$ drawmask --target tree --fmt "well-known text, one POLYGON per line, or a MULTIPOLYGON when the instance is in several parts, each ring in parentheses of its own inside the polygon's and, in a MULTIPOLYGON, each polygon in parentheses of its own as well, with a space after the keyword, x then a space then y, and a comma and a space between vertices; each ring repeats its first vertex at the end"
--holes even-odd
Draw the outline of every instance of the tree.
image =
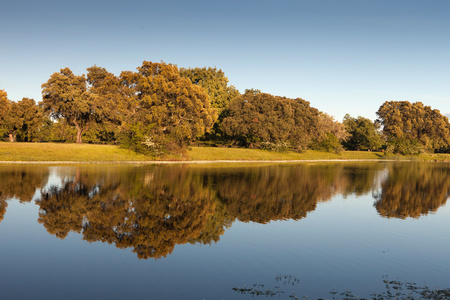
POLYGON ((228 84, 228 79, 225 74, 221 69, 217 70, 216 68, 205 67, 203 68, 188 68, 190 69, 181 68, 180 71, 181 76, 189 78, 193 83, 200 86, 205 90, 209 97, 211 105, 211 107, 215 108, 219 115, 229 104, 232 99, 240 95, 239 91, 233 86, 228 84))
POLYGON ((119 133, 119 126, 120 126, 129 104, 129 100, 132 95, 132 91, 126 85, 122 84, 121 79, 103 68, 94 65, 86 70, 88 71, 86 76, 88 85, 88 89, 91 94, 96 97, 96 100, 101 110, 96 110, 99 115, 97 119, 98 123, 91 125, 89 129, 85 134, 86 139, 93 142, 115 142, 119 133))
POLYGON ((0 138, 4 136, 7 132, 8 131, 5 125, 6 121, 5 119, 9 111, 12 104, 12 100, 11 102, 7 97, 7 93, 3 90, 0 90, 0 138))
POLYGON ((22 128, 23 124, 23 115, 24 113, 21 106, 16 102, 12 102, 4 118, 4 127, 9 137, 9 141, 11 142, 15 142, 18 130, 22 128))
POLYGON ((128 100, 135 105, 130 105, 128 117, 123 127, 127 130, 130 145, 135 145, 145 143, 149 145, 154 145, 158 148, 165 149, 172 147, 183 147, 210 130, 217 116, 214 109, 210 107, 207 94, 201 87, 192 83, 190 79, 181 76, 177 67, 171 64, 144 61, 138 72, 122 72, 121 77, 126 86, 133 90, 133 96, 128 100))
POLYGON ((232 100, 228 112, 228 117, 225 118, 222 124, 223 131, 231 138, 246 146, 265 148, 268 145, 285 144, 299 151, 305 149, 317 134, 316 130, 318 126, 320 112, 316 109, 310 106, 308 102, 300 98, 292 99, 272 95, 265 93, 255 92, 252 90, 232 100))
POLYGON ((448 149, 450 141, 450 124, 448 118, 442 115, 439 111, 428 106, 425 106, 420 102, 411 103, 407 101, 390 101, 384 103, 377 112, 378 118, 377 122, 381 124, 389 145, 393 147, 393 151, 408 154, 417 153, 422 149, 430 151, 441 151, 444 149, 448 149))
POLYGON ((348 132, 349 136, 344 143, 345 148, 349 150, 376 150, 381 147, 383 142, 381 136, 379 123, 373 122, 369 119, 359 116, 358 118, 354 118, 347 114, 346 114, 343 120, 343 123, 347 132, 348 132))
POLYGON ((76 143, 82 143, 82 134, 89 129, 90 124, 100 119, 101 115, 101 108, 97 102, 97 98, 88 91, 86 84, 86 80, 85 75, 75 76, 69 68, 65 68, 51 75, 49 80, 42 85, 43 103, 44 110, 49 113, 51 117, 57 120, 64 119, 71 125, 76 127, 77 131, 76 143))
POLYGON ((313 149, 329 151, 329 152, 333 151, 337 153, 343 150, 342 144, 341 143, 347 139, 348 135, 343 124, 342 124, 337 121, 332 117, 325 113, 320 112, 317 118, 317 122, 315 124, 315 133, 310 146, 313 149))

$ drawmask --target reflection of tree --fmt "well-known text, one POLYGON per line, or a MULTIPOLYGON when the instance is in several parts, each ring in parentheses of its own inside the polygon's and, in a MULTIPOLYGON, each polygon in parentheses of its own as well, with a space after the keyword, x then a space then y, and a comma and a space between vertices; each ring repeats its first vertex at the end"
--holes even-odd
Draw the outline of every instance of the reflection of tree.
POLYGON ((0 194, 0 222, 2 221, 6 212, 7 204, 7 202, 5 200, 1 199, 1 191, 0 194))
POLYGON ((450 187, 450 169, 444 166, 425 164, 403 164, 401 165, 394 165, 390 171, 388 177, 382 184, 382 191, 374 205, 381 216, 399 218, 404 219, 408 217, 417 218, 430 212, 435 212, 441 206, 445 204, 449 195, 450 187))
POLYGON ((0 169, 0 199, 6 200, 10 198, 16 198, 22 201, 29 202, 35 194, 37 188, 41 188, 48 176, 48 168, 29 166, 3 166, 0 169))
POLYGON ((308 212, 315 210, 318 201, 326 201, 339 192, 347 194, 353 193, 360 194, 370 191, 373 186, 377 168, 371 167, 360 169, 360 165, 330 164, 318 165, 276 166, 261 168, 250 168, 232 173, 218 173, 217 183, 218 197, 226 204, 229 214, 245 222, 250 221, 264 223, 274 220, 291 219, 300 219, 305 217, 308 212))
POLYGON ((164 256, 172 252, 176 244, 183 244, 189 242, 199 242, 208 243, 218 240, 220 235, 224 232, 223 224, 227 223, 226 218, 222 222, 219 215, 213 216, 216 210, 216 204, 212 190, 204 187, 201 177, 191 172, 186 168, 154 168, 145 173, 143 168, 135 172, 126 172, 113 180, 97 179, 102 184, 96 184, 82 180, 68 183, 60 190, 54 190, 44 196, 40 202, 41 209, 39 222, 43 224, 49 232, 63 238, 71 231, 82 233, 85 240, 90 241, 101 241, 115 244, 118 248, 125 248, 132 247, 140 258, 152 257, 157 258, 164 256))
POLYGON ((7 204, 6 200, 13 198, 27 202, 31 201, 36 192, 36 188, 41 188, 48 176, 48 169, 46 168, 29 166, 2 166, 0 169, 0 221, 2 221, 6 212, 7 204))

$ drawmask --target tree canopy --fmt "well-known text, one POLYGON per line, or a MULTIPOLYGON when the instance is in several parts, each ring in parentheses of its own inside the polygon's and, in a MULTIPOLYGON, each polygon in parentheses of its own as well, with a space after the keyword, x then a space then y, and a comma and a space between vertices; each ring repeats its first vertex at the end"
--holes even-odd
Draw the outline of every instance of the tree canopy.
POLYGON ((215 109, 219 115, 229 104, 232 99, 240 95, 239 91, 233 86, 228 84, 228 79, 223 71, 219 69, 208 67, 209 68, 181 68, 180 71, 181 76, 189 78, 193 83, 202 87, 209 96, 211 107, 215 109))
POLYGON ((358 118, 354 118, 347 114, 346 114, 343 121, 346 130, 349 135, 344 144, 345 148, 351 150, 375 150, 379 149, 382 145, 383 141, 382 140, 381 132, 379 131, 380 127, 379 123, 371 121, 372 120, 359 116, 358 118))
POLYGON ((429 151, 437 151, 448 150, 450 139, 450 124, 448 118, 442 115, 440 111, 424 105, 420 102, 411 103, 407 101, 387 101, 377 110, 378 121, 382 126, 385 135, 389 144, 394 147, 394 151, 406 154, 409 152, 418 152, 422 149, 429 151), (415 147, 407 147, 415 145, 415 147))
POLYGON ((181 76, 178 68, 171 64, 144 61, 142 65, 137 72, 122 72, 121 77, 127 86, 134 91, 135 98, 130 100, 136 102, 135 109, 131 110, 125 125, 129 131, 131 139, 140 131, 141 135, 134 144, 145 143, 151 147, 163 150, 169 146, 174 147, 182 147, 210 130, 217 117, 215 110, 211 107, 206 92, 199 86, 192 83, 190 79, 181 76))
POLYGON ((69 68, 64 68, 59 71, 52 74, 47 82, 42 85, 43 103, 44 110, 49 113, 51 117, 57 120, 61 119, 65 119, 67 123, 76 127, 77 133, 76 143, 82 143, 82 134, 89 129, 89 126, 101 116, 101 107, 94 96, 88 91, 86 83, 86 77, 83 75, 75 76, 69 68))

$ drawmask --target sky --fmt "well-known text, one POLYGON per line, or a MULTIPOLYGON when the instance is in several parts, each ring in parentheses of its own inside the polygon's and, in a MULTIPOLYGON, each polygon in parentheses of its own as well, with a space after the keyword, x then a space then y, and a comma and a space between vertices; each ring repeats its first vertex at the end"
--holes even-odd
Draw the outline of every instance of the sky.
POLYGON ((117 75, 126 70, 134 71, 145 61, 174 63, 179 67, 215 67, 224 71, 230 83, 241 91, 252 88, 275 95, 305 99, 313 106, 341 121, 345 114, 376 119, 376 112, 385 101, 420 101, 444 114, 450 114, 450 0, 388 0, 236 0, 221 1, 177 0, 153 1, 79 0, 75 1, 55 0, 26 1, 22 0, 0 0, 0 89, 7 91, 9 99, 18 101, 25 97, 42 100, 41 85, 62 68, 68 67, 76 74, 85 74, 88 67, 98 65, 117 75))

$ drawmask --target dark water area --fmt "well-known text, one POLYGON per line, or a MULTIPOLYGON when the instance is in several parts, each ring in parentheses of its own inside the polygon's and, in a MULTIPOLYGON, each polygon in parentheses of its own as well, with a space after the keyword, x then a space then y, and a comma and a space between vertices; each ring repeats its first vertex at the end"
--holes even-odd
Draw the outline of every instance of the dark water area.
POLYGON ((286 299, 355 299, 359 298, 398 299, 450 299, 450 217, 450 208, 447 204, 450 188, 450 164, 414 163, 334 163, 249 165, 197 165, 149 166, 113 165, 48 166, 0 165, 0 277, 1 299, 240 299, 263 298, 286 299), (442 298, 431 298, 432 292, 442 298))

